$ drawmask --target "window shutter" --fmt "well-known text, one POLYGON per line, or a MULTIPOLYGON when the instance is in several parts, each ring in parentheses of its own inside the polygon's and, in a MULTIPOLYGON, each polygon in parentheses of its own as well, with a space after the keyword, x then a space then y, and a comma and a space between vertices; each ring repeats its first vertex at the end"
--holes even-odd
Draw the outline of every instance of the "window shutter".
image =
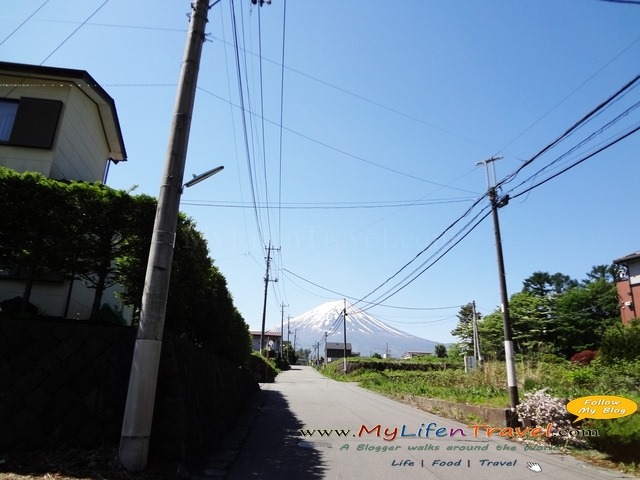
POLYGON ((50 148, 52 147, 59 118, 62 107, 62 101, 31 98, 21 97, 18 109, 9 141, 10 144, 28 147, 43 148, 50 148))

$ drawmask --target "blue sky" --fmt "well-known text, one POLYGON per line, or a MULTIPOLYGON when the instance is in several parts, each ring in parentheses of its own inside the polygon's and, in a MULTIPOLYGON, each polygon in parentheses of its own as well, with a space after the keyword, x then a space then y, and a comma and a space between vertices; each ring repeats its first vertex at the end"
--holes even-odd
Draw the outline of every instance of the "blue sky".
MULTIPOLYGON (((223 0, 211 9, 200 71, 185 178, 222 164, 225 171, 183 193, 182 210, 193 218, 208 241, 211 255, 226 278, 237 306, 252 329, 261 329, 266 244, 280 248, 273 258, 266 326, 280 325, 282 303, 286 315, 296 316, 327 300, 344 298, 356 304, 409 262, 486 192, 485 170, 475 164, 496 154, 504 157, 495 164, 498 180, 505 178, 607 98, 640 73, 640 6, 594 0, 517 2, 507 1, 289 1, 277 0, 260 10, 248 1, 223 0), (230 6, 234 4, 248 136, 243 133, 230 6)), ((87 70, 115 99, 129 160, 111 168, 108 185, 158 195, 188 23, 189 2, 105 0, 7 1, 0 18, 0 57, 7 61, 87 70)), ((640 249, 637 190, 640 173, 640 134, 635 134, 509 203, 500 213, 509 294, 520 291, 523 280, 535 271, 561 272, 581 280, 589 269, 640 249)), ((489 216, 428 270, 380 305, 357 304, 393 327, 436 341, 450 342, 459 306, 475 300, 481 313, 489 313, 501 302, 492 225, 489 216)), ((635 88, 559 145, 527 165, 501 192, 514 196, 638 126, 640 88, 635 88), (614 125, 600 132, 600 128, 619 117, 614 125)), ((484 198, 467 217, 393 280, 401 280, 441 247, 488 204, 484 198)), ((394 281, 364 299, 375 303, 394 281)))

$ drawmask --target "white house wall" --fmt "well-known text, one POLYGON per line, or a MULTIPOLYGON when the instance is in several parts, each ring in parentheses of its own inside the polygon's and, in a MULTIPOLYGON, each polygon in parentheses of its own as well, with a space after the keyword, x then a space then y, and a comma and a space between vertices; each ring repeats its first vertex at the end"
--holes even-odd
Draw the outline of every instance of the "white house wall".
POLYGON ((59 129, 51 173, 51 178, 82 180, 90 182, 103 180, 109 148, 104 133, 97 105, 77 88, 72 88, 69 93, 68 100, 65 104, 59 129))
MULTIPOLYGON (((6 75, 0 75, 0 98, 17 99, 24 97, 39 98, 53 100, 59 100, 63 102, 63 110, 61 116, 64 115, 64 109, 70 89, 69 84, 53 87, 51 81, 44 81, 6 75)), ((0 145, 0 165, 21 172, 27 171, 40 173, 50 178, 54 155, 54 150, 13 146, 0 145)))
POLYGON ((33 79, 3 75, 0 78, 0 84, 8 86, 0 88, 0 98, 15 99, 27 97, 61 101, 63 105, 52 149, 6 146, 0 146, 0 165, 22 172, 27 171, 39 172, 50 178, 61 180, 103 181, 109 151, 98 106, 71 82, 33 79))
POLYGON ((636 285, 640 284, 640 261, 636 261, 636 262, 628 264, 628 271, 627 271, 629 279, 629 283, 632 285, 636 285))

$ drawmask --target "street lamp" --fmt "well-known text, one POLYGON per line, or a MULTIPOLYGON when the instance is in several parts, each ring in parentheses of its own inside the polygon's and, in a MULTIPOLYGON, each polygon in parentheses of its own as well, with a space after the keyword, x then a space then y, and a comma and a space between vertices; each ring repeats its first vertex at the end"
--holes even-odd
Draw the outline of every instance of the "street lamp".
POLYGON ((224 166, 219 166, 215 168, 207 171, 199 175, 193 175, 193 179, 185 183, 183 187, 189 188, 214 175, 218 173, 224 169, 224 166))

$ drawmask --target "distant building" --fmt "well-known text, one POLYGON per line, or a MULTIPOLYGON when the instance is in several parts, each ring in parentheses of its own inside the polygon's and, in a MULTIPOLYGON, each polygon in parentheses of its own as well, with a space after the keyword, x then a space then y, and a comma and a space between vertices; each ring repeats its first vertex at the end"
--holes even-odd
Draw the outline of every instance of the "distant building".
POLYGON ((410 359, 416 357, 426 356, 430 356, 434 353, 430 352, 420 351, 408 351, 404 353, 403 353, 401 357, 403 359, 410 359))
POLYGON ((617 279, 616 284, 620 308, 621 319, 623 323, 627 324, 634 318, 639 318, 640 314, 638 307, 640 300, 640 252, 635 252, 624 257, 614 260, 614 264, 620 266, 620 272, 617 279))
MULTIPOLYGON (((340 358, 344 358, 345 354, 345 344, 337 342, 326 342, 325 349, 325 358, 327 363, 340 358)), ((352 355, 352 347, 351 343, 346 343, 346 356, 348 357, 352 355)))
MULTIPOLYGON (((264 348, 269 347, 271 352, 280 353, 281 335, 280 331, 265 331, 263 342, 264 348)), ((250 331, 252 338, 253 351, 260 351, 260 345, 261 331, 250 331)))

